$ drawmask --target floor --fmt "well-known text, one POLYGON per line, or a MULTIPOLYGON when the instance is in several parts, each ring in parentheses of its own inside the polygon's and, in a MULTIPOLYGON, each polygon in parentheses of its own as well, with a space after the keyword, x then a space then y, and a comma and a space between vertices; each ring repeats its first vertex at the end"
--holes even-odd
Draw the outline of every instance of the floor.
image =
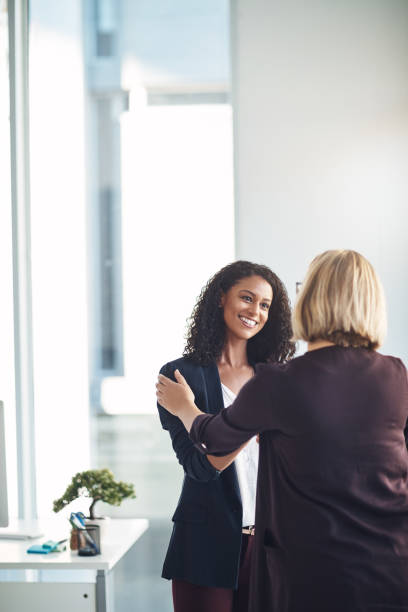
POLYGON ((148 531, 142 537, 135 547, 131 550, 117 567, 115 571, 115 583, 114 587, 115 599, 115 612, 172 612, 171 593, 171 582, 160 578, 161 568, 169 537, 169 526, 168 522, 153 520, 148 531))

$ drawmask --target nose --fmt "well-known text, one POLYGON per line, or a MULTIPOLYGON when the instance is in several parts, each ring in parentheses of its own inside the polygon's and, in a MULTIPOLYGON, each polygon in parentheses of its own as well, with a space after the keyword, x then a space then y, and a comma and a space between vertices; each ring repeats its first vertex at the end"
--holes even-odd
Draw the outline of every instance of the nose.
POLYGON ((248 313, 249 314, 254 318, 257 318, 259 314, 260 310, 260 304, 254 301, 249 305, 250 307, 248 313))

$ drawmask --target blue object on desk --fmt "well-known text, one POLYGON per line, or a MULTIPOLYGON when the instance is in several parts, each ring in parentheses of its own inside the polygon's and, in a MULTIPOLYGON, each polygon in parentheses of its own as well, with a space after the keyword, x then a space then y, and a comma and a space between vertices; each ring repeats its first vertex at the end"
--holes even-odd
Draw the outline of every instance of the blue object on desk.
POLYGON ((75 525, 78 529, 80 526, 85 527, 85 515, 81 512, 76 512, 78 513, 71 512, 70 519, 71 524, 75 525))
POLYGON ((56 551, 60 552, 60 545, 66 541, 66 539, 56 542, 52 540, 46 542, 41 545, 32 545, 27 549, 27 553, 40 554, 47 554, 56 551))

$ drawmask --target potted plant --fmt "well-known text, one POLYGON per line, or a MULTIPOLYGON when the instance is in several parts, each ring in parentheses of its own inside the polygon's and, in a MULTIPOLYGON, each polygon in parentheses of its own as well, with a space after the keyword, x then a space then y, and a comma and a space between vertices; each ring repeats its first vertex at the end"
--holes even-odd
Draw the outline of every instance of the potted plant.
POLYGON ((58 499, 53 502, 53 511, 58 512, 64 508, 77 498, 86 497, 90 499, 89 514, 88 518, 90 523, 100 525, 102 532, 102 526, 104 517, 95 517, 95 506, 98 501, 102 501, 112 505, 119 506, 125 498, 136 498, 133 484, 115 481, 113 473, 107 468, 98 470, 89 470, 77 473, 73 478, 63 495, 58 499))

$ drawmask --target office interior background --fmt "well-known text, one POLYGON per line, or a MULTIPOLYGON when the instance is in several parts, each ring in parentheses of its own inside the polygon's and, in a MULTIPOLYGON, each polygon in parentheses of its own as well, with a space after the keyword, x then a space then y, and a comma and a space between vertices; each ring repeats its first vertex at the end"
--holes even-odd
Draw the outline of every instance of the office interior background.
POLYGON ((166 433, 161 430, 156 413, 154 386, 158 367, 182 353, 186 321, 203 284, 219 267, 239 257, 267 264, 285 281, 292 301, 312 256, 328 248, 354 248, 368 257, 381 275, 388 300, 389 332, 383 351, 408 360, 407 335, 408 271, 408 3, 404 0, 230 0, 56 0, 0 0, 0 274, 2 290, 0 326, 0 394, 6 405, 7 457, 10 515, 47 516, 75 472, 91 467, 110 467, 117 478, 135 483, 137 498, 117 508, 106 506, 99 510, 114 517, 149 517, 150 527, 120 569, 117 610, 170 612, 170 585, 159 577, 183 476, 166 433))

